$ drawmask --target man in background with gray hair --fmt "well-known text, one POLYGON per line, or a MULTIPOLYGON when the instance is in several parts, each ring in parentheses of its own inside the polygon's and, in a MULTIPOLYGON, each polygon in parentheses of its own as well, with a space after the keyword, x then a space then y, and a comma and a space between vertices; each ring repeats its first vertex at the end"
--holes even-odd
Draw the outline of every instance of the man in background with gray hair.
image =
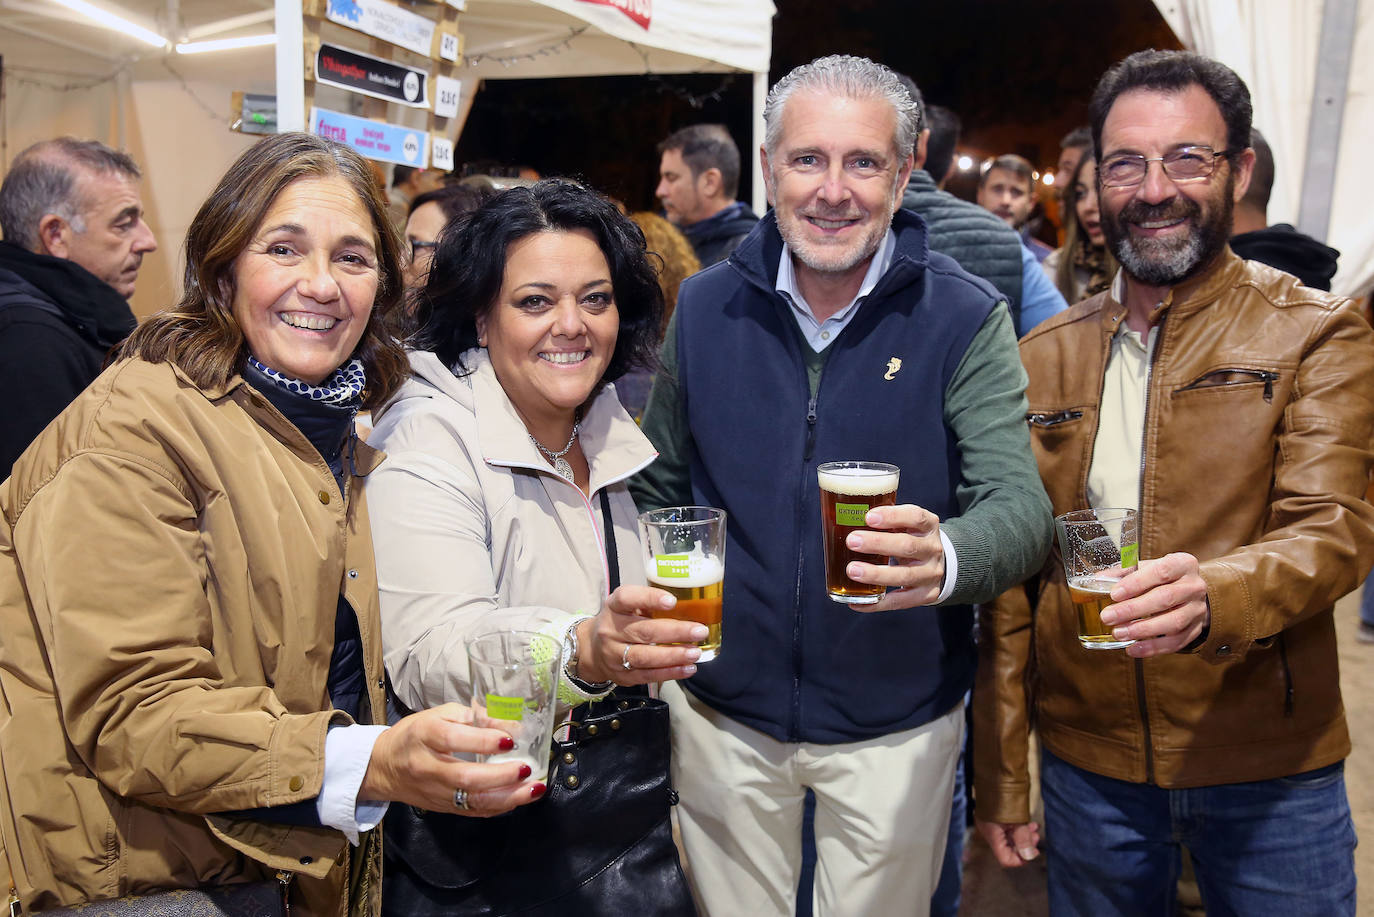
POLYGON ((156 250, 156 243, 145 221, 138 186, 140 171, 131 158, 100 143, 64 137, 32 145, 17 155, 0 189, 0 346, 0 395, 6 403, 6 422, 0 426, 0 479, 7 477, 14 460, 41 430, 99 374, 109 349, 133 330, 136 320, 126 301, 132 295, 143 255, 156 250))
POLYGON ((664 371, 650 394, 643 427, 661 457, 630 484, 641 508, 700 503, 723 508, 729 516, 722 653, 687 682, 662 688, 672 710, 674 784, 681 793, 680 824, 698 902, 706 915, 792 914, 799 875, 803 802, 807 788, 816 794, 815 914, 926 914, 940 867, 963 728, 963 697, 973 681, 972 607, 1036 570, 1050 546, 1049 508, 1028 449, 1024 383, 1009 312, 996 288, 929 248, 925 223, 900 205, 919 129, 918 105, 892 71, 867 59, 835 55, 798 67, 775 85, 765 106, 766 140, 760 155, 773 208, 725 263, 706 269, 683 283, 663 348, 664 371), (817 464, 857 458, 899 466, 897 506, 847 507, 862 525, 845 543, 872 561, 846 564, 849 580, 888 588, 876 605, 832 603, 825 584, 817 464))

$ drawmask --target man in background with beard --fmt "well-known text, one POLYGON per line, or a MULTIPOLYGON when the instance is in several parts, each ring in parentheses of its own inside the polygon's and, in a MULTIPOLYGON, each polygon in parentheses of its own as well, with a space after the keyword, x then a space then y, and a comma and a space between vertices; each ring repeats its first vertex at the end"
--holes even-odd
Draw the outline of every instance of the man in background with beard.
POLYGON ((1088 651, 1077 641, 1077 617, 1056 555, 1033 583, 1004 594, 983 612, 974 739, 978 825, 1004 866, 1018 866, 1034 855, 1038 838, 1028 810, 1027 729, 1033 720, 1040 736, 1050 907, 1054 915, 1171 914, 1182 845, 1188 848, 1209 914, 1354 915, 1354 835, 1342 771, 1350 746, 1340 695, 1332 605, 1356 587, 1374 559, 1374 509, 1363 500, 1374 458, 1374 336, 1350 301, 1303 287, 1296 278, 1231 253, 1232 210, 1252 178, 1251 103, 1246 85, 1227 67, 1187 51, 1134 53, 1103 75, 1090 106, 1103 228, 1122 269, 1112 288, 1043 323, 1022 341, 1033 449, 1056 514, 1086 507, 1127 507, 1139 510, 1139 566, 1116 585, 1102 619, 1125 650, 1088 651))

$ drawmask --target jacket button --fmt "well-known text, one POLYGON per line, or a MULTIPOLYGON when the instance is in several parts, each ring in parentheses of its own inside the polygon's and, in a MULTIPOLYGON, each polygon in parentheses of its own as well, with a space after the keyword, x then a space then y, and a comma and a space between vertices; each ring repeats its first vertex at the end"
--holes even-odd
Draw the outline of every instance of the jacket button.
POLYGON ((300 776, 292 776, 287 783, 290 791, 295 792, 300 791, 304 784, 304 779, 300 776))
POLYGON ((346 572, 349 579, 357 579, 358 575, 358 571, 355 569, 351 569, 346 572))
POLYGON ((1216 653, 1220 656, 1224 656, 1229 655, 1231 651, 1231 647, 1228 645, 1222 645, 1217 648, 1216 653))
POLYGON ((594 724, 588 726, 586 730, 587 734, 591 736, 595 736, 598 734, 599 730, 598 726, 594 724))
POLYGON ((565 781, 566 786, 570 789, 574 789, 579 785, 580 781, 577 775, 574 774, 567 777, 565 781))
POLYGON ((318 498, 321 504, 328 505, 330 502, 330 494, 326 491, 322 490, 318 492, 318 498))
POLYGON ((562 757, 563 763, 570 765, 576 763, 576 755, 572 752, 565 752, 562 757))

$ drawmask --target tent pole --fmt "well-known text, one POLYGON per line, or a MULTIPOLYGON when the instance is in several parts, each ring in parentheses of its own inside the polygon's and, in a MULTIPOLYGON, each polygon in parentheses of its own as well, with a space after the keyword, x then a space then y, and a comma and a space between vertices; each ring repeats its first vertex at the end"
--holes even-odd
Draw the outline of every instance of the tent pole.
POLYGON ((763 117, 764 107, 768 91, 768 72, 755 72, 753 76, 753 144, 748 158, 752 165, 753 182, 752 187, 752 208, 756 214, 762 215, 766 208, 766 194, 761 164, 758 151, 764 143, 765 129, 763 117))
POLYGON ((301 0, 275 0, 275 27, 277 42, 275 46, 277 123, 277 132, 301 131, 306 129, 306 120, 304 86, 304 58, 303 13, 301 0))
POLYGON ((1337 168, 1346 92, 1353 51, 1358 0, 1324 0, 1312 102, 1310 111, 1305 162, 1297 229, 1321 241, 1327 238, 1337 168))

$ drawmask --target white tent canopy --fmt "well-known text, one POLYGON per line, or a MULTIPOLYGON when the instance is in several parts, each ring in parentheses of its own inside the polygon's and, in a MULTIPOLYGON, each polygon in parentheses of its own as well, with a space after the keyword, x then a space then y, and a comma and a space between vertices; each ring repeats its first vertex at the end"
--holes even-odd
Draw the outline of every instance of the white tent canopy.
POLYGON ((1255 123, 1273 149, 1276 176, 1267 216, 1271 223, 1288 222, 1342 252, 1332 290, 1348 295, 1364 295, 1374 289, 1374 222, 1367 208, 1374 197, 1374 173, 1368 165, 1374 140, 1374 0, 1154 0, 1161 13, 1185 46, 1232 67, 1252 90, 1255 123))

